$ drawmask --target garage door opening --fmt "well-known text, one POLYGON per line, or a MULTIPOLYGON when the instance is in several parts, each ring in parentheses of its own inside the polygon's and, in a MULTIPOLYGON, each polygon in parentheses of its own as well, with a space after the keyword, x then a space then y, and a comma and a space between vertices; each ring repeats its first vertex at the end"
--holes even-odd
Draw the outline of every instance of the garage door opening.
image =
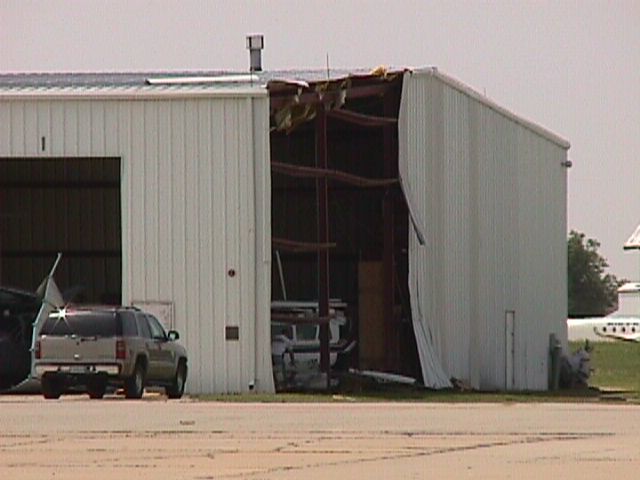
POLYGON ((287 297, 291 319, 279 312, 272 313, 272 321, 293 323, 326 322, 326 312, 322 312, 322 296, 329 297, 328 314, 342 308, 351 323, 350 335, 357 341, 357 348, 349 355, 348 366, 395 373, 420 378, 420 369, 411 320, 408 286, 408 247, 409 215, 398 178, 398 136, 397 123, 402 85, 402 73, 387 75, 365 75, 310 83, 308 88, 301 88, 300 83, 274 82, 269 85, 271 104, 272 224, 274 259, 272 273, 272 298, 280 309, 287 297), (315 316, 302 311, 309 306, 305 302, 316 306, 315 316), (327 271, 323 272, 323 252, 326 252, 327 271), (327 235, 322 224, 322 217, 326 217, 327 235), (328 286, 328 292, 323 292, 323 282, 328 286), (326 188, 326 201, 321 191, 326 188))
POLYGON ((0 285, 5 291, 6 303, 0 328, 0 341, 7 343, 0 351, 13 353, 2 362, 8 371, 21 371, 29 366, 23 365, 16 352, 27 355, 31 337, 31 312, 40 305, 31 296, 48 272, 59 251, 64 256, 54 276, 66 302, 79 303, 119 304, 121 300, 122 271, 121 256, 120 158, 0 158, 0 285))
POLYGON ((48 271, 58 251, 63 253, 63 260, 56 274, 56 280, 62 292, 74 296, 75 303, 95 303, 118 304, 121 298, 121 221, 120 194, 120 158, 39 158, 35 159, 0 159, 0 283, 33 292, 48 271))

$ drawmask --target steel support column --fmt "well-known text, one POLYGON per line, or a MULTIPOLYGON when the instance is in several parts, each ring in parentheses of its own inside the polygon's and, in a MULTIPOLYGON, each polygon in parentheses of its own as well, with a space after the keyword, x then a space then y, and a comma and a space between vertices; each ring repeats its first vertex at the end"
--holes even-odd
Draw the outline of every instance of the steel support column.
MULTIPOLYGON (((321 244, 329 244, 328 204, 328 182, 327 177, 316 179, 318 221, 317 242, 321 244)), ((329 313, 329 250, 318 250, 318 301, 319 309, 318 313, 320 317, 327 317, 329 313)), ((327 130, 327 115, 322 102, 317 108, 315 126, 316 168, 327 169, 328 165, 327 130)), ((330 360, 329 337, 329 326, 326 322, 320 325, 320 370, 326 373, 328 388, 330 385, 330 360)))
MULTIPOLYGON (((399 371, 399 327, 396 323, 394 314, 395 298, 395 225, 395 189, 387 189, 383 201, 383 277, 384 281, 383 292, 383 306, 385 341, 385 360, 386 368, 390 371, 399 371)), ((384 176, 388 178, 397 176, 397 157, 394 146, 394 131, 397 125, 385 125, 383 132, 383 162, 384 176)), ((394 103, 392 96, 388 94, 383 99, 384 116, 393 116, 394 103)))

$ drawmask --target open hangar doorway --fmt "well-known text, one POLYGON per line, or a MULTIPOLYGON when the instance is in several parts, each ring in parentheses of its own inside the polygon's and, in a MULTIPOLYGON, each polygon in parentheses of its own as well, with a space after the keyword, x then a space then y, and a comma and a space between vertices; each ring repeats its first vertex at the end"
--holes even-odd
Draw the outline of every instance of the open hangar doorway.
POLYGON ((351 325, 348 334, 356 340, 356 349, 348 356, 348 367, 402 374, 421 379, 420 365, 412 326, 408 288, 408 248, 409 214, 402 192, 398 171, 398 132, 397 125, 403 73, 360 75, 312 82, 270 82, 271 121, 272 227, 274 259, 272 273, 272 300, 281 302, 284 298, 318 303, 317 316, 308 320, 320 323, 321 369, 326 372, 329 368, 322 333, 330 308, 327 304, 339 301, 344 305, 351 325))
POLYGON ((121 262, 121 223, 120 158, 0 158, 0 285, 5 293, 0 326, 0 355, 5 366, 0 373, 0 388, 6 387, 28 373, 29 350, 31 339, 31 323, 40 304, 33 294, 50 270, 58 252, 62 252, 62 259, 55 273, 55 280, 66 302, 99 304, 119 304, 121 300, 122 271, 121 262))

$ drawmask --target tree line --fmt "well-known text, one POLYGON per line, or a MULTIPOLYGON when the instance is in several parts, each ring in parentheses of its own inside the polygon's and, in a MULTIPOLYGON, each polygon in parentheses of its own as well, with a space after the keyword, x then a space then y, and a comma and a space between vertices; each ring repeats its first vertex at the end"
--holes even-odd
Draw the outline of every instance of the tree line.
POLYGON ((569 235, 567 243, 568 253, 568 316, 574 318, 603 316, 617 310, 617 288, 625 281, 617 279, 615 275, 607 273, 608 264, 605 258, 600 255, 598 251, 600 244, 597 240, 587 237, 582 233, 572 230, 569 235))

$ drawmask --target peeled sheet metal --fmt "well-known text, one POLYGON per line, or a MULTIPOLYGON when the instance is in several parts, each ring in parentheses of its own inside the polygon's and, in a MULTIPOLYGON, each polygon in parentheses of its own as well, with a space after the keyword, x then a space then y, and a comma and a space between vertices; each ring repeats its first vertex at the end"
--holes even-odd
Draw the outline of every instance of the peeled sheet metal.
POLYGON ((446 387, 448 378, 456 378, 478 390, 544 390, 548 388, 548 338, 553 333, 566 349, 566 220, 566 141, 502 109, 466 87, 431 69, 405 74, 400 109, 398 137, 400 175, 412 218, 409 245, 409 286, 414 327, 426 386, 446 387), (416 241, 416 226, 422 231, 425 246, 416 241))
POLYGON ((629 239, 625 242, 624 247, 625 250, 636 249, 640 249, 640 225, 638 225, 638 226, 629 239))
POLYGON ((416 251, 427 248, 417 242, 417 237, 414 233, 411 237, 409 244, 409 287, 411 302, 413 327, 423 376, 423 383, 426 387, 438 389, 453 387, 448 376, 444 371, 436 351, 434 339, 434 329, 428 317, 424 315, 426 300, 419 294, 427 285, 418 265, 421 257, 416 251))
POLYGON ((431 388, 440 389, 452 387, 449 377, 444 370, 436 346, 438 333, 436 329, 437 325, 430 319, 428 313, 431 309, 429 302, 429 297, 426 293, 429 286, 428 271, 424 268, 427 260, 426 251, 429 247, 424 238, 427 221, 426 206, 416 194, 420 188, 425 188, 420 182, 420 176, 415 174, 415 168, 422 160, 423 152, 411 145, 408 125, 409 119, 406 102, 411 100, 405 92, 407 83, 405 78, 399 117, 399 167, 402 189, 411 214, 412 226, 409 233, 409 288, 413 326, 422 372, 424 386, 431 388))

